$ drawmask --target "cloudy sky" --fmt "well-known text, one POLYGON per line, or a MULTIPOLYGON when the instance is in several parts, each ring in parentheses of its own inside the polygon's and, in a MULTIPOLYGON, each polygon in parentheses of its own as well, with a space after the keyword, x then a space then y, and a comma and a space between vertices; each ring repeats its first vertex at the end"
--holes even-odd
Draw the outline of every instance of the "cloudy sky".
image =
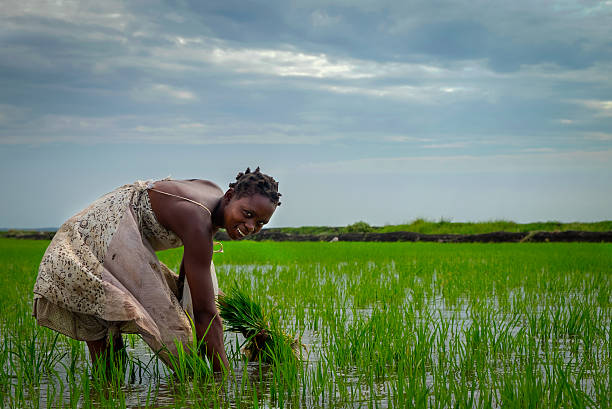
POLYGON ((344 225, 361 220, 377 225, 406 222, 418 217, 464 221, 507 219, 523 222, 542 220, 581 221, 612 220, 612 1, 400 1, 370 0, 308 1, 53 1, 1 0, 0 7, 0 159, 1 180, 0 227, 54 227, 104 193, 135 179, 204 178, 226 187, 238 171, 258 165, 279 180, 283 203, 272 220, 271 226, 344 225))

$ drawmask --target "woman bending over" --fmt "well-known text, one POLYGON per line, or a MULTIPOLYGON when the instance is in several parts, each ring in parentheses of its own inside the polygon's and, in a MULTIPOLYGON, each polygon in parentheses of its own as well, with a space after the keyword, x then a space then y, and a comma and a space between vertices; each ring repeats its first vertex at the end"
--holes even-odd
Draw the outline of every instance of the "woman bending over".
POLYGON ((198 341, 203 340, 203 351, 213 364, 215 371, 229 365, 224 348, 222 323, 217 311, 215 300, 218 288, 212 257, 214 234, 223 227, 231 239, 241 239, 257 232, 267 223, 279 204, 278 183, 271 177, 260 172, 259 168, 252 172, 247 168, 225 192, 212 182, 204 180, 163 180, 155 182, 137 182, 123 186, 100 198, 64 223, 53 238, 43 257, 34 289, 33 313, 39 325, 48 327, 75 339, 86 341, 93 362, 102 356, 110 357, 111 351, 122 351, 122 333, 137 333, 169 365, 169 354, 177 355, 176 341, 188 345, 193 336, 188 314, 194 322, 198 341), (155 251, 184 246, 183 258, 178 276, 158 260, 155 251))

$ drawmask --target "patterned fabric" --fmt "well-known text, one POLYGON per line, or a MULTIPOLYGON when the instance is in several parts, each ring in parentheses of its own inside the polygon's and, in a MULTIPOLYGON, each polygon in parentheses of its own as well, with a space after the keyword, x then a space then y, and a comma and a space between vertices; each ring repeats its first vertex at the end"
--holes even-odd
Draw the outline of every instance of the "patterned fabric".
POLYGON ((132 185, 125 185, 103 196, 94 202, 87 208, 72 217, 62 225, 55 235, 44 255, 39 268, 38 277, 34 287, 34 293, 44 297, 55 304, 75 312, 99 316, 103 314, 104 293, 99 266, 104 262, 106 251, 124 212, 139 191, 146 187, 146 184, 138 182, 132 185))
MULTIPOLYGON (((189 287, 185 284, 182 297, 188 304, 183 306, 178 302, 177 275, 157 259, 155 251, 181 246, 182 242, 175 234, 159 224, 151 208, 147 192, 148 183, 138 181, 133 184, 123 186, 100 198, 63 224, 52 240, 43 257, 34 289, 35 296, 33 311, 38 323, 76 339, 94 341, 110 332, 139 333, 156 352, 165 346, 173 353, 175 340, 187 343, 192 338, 191 327, 185 311, 191 312, 189 287)), ((211 276, 216 294, 218 289, 214 266, 211 264, 211 276)))
MULTIPOLYGON (((145 238, 149 241, 153 248, 157 251, 163 250, 171 248, 181 247, 183 244, 180 238, 173 232, 162 226, 157 220, 151 206, 147 189, 140 191, 133 207, 135 211, 140 224, 139 228, 145 238)), ((145 188, 151 188, 153 183, 148 183, 145 188)))

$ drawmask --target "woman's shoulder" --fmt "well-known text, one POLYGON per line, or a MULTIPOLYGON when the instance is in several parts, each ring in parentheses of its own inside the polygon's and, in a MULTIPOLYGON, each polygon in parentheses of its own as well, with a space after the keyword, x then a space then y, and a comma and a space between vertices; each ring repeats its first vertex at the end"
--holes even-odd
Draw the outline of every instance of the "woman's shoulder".
POLYGON ((155 182, 153 187, 149 190, 159 194, 151 198, 151 194, 148 196, 152 199, 153 210, 157 213, 168 209, 170 213, 182 210, 189 212, 194 211, 200 211, 199 207, 185 206, 186 202, 196 204, 200 207, 206 209, 209 216, 224 194, 223 190, 217 185, 211 181, 198 179, 188 179, 186 180, 166 180, 155 182))
POLYGON ((208 180, 189 179, 187 180, 166 180, 155 182, 149 190, 149 198, 152 209, 157 219, 163 226, 177 234, 183 242, 189 241, 188 236, 191 230, 208 229, 212 228, 211 219, 212 213, 224 194, 219 186, 208 180))
POLYGON ((168 179, 155 182, 152 186, 156 189, 160 189, 172 193, 186 196, 191 199, 203 198, 206 201, 224 196, 224 191, 216 184, 212 181, 200 179, 190 179, 180 180, 168 179))
POLYGON ((187 179, 182 182, 187 182, 196 186, 200 186, 215 190, 220 193, 223 194, 224 192, 218 185, 213 182, 208 180, 198 179, 187 179))

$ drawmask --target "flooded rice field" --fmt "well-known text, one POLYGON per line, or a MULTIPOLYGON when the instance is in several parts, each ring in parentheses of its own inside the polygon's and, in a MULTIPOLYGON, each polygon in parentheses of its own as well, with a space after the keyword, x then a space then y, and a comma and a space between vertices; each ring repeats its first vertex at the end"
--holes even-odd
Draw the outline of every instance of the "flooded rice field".
MULTIPOLYGON (((6 240, 0 242, 2 270, 0 308, 0 406, 5 407, 136 407, 167 408, 198 407, 249 408, 562 407, 610 407, 612 403, 610 380, 612 373, 612 244, 551 243, 533 244, 341 243, 224 243, 225 253, 214 257, 221 290, 237 286, 248 289, 252 296, 279 320, 285 332, 299 336, 304 348, 301 364, 246 362, 239 350, 244 338, 227 331, 224 338, 232 370, 225 374, 211 374, 203 360, 186 359, 191 372, 170 372, 137 335, 123 335, 129 357, 125 372, 109 381, 91 366, 84 344, 37 326, 31 316, 31 290, 45 242, 6 240)), ((180 250, 158 253, 161 260, 177 271, 181 257, 180 250)))

